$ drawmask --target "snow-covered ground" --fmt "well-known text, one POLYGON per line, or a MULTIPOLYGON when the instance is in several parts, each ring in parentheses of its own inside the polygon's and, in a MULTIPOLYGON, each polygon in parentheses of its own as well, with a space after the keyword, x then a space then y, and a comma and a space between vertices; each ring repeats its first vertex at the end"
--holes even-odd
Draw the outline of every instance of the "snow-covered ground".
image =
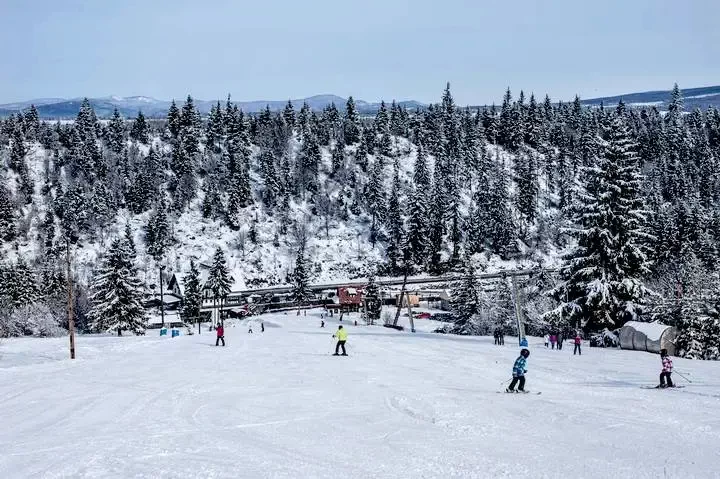
MULTIPOLYGON (((353 326, 354 315, 343 322, 349 330, 348 357, 330 357, 337 318, 326 318, 326 328, 321 330, 318 310, 303 316, 277 314, 262 316, 267 330, 248 334, 245 322, 226 328, 227 347, 215 347, 213 332, 169 338, 150 330, 148 337, 78 337, 76 361, 67 360, 67 338, 2 340, 0 353, 0 477, 292 478, 609 477, 720 477, 720 363, 675 359, 676 369, 692 379, 683 390, 646 390, 639 386, 656 384, 660 358, 647 353, 585 348, 582 356, 573 356, 570 346, 562 351, 547 351, 538 340, 532 341, 527 388, 542 395, 499 395, 519 350, 511 337, 504 348, 492 345, 492 338, 468 338, 419 332, 414 334, 375 326, 353 326)), ((433 329, 433 321, 417 321, 419 330, 433 329)))

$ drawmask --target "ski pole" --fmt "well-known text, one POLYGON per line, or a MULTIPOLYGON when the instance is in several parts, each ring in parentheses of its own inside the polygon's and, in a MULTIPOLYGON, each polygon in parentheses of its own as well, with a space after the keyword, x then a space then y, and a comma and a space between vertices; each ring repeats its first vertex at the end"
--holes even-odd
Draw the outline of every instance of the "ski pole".
POLYGON ((513 379, 511 378, 507 380, 502 382, 502 383, 499 384, 502 385, 503 385, 508 383, 513 379))
POLYGON ((692 381, 687 378, 687 377, 680 373, 676 371, 674 372, 684 379, 689 383, 692 383, 692 381))

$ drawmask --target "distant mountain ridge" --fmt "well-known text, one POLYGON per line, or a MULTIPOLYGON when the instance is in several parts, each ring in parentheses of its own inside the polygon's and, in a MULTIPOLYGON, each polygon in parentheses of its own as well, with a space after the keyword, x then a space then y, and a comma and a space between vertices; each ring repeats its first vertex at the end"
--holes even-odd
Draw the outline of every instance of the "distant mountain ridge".
MULTIPOLYGON (((165 117, 172 101, 157 99, 145 96, 133 96, 127 97, 107 96, 96 98, 88 98, 98 117, 110 117, 116 108, 124 117, 135 117, 140 109, 147 117, 165 117)), ((0 104, 0 117, 7 116, 35 105, 41 118, 48 119, 58 119, 75 118, 84 98, 65 99, 61 98, 42 98, 27 101, 4 104, 0 104)), ((306 102, 313 111, 319 111, 334 103, 339 110, 344 110, 347 99, 336 95, 328 94, 323 94, 304 98, 291 100, 297 111, 306 102)), ((253 113, 258 112, 268 107, 273 111, 282 110, 287 105, 287 100, 255 100, 253 101, 233 101, 239 108, 246 112, 253 113)), ((372 103, 361 100, 354 100, 359 112, 367 114, 375 113, 380 106, 380 102, 372 103)), ((195 105, 202 114, 208 113, 213 105, 216 105, 218 100, 202 100, 194 99, 195 105)), ((407 108, 421 108, 427 106, 419 102, 410 100, 397 102, 407 108)), ((186 98, 178 98, 176 102, 180 107, 186 98)), ((220 100, 222 106, 226 100, 220 100)))
MULTIPOLYGON (((160 100, 146 96, 131 96, 127 97, 107 96, 89 99, 98 117, 105 118, 111 116, 115 107, 124 117, 135 117, 140 110, 148 117, 165 117, 172 101, 160 100)), ((70 99, 58 98, 39 98, 27 101, 0 104, 0 117, 5 117, 34 105, 43 119, 68 119, 76 117, 83 99, 79 98, 70 99)), ((669 90, 639 92, 580 100, 584 106, 600 106, 613 107, 622 99, 628 106, 643 107, 656 107, 660 110, 666 110, 671 94, 669 90)), ((705 109, 710 106, 720 107, 720 85, 681 90, 683 95, 685 109, 690 111, 696 108, 705 109)), ((334 103, 339 110, 344 110, 347 99, 333 94, 321 94, 305 98, 291 100, 297 111, 306 102, 313 111, 319 111, 334 103)), ((256 113, 268 107, 273 111, 283 110, 288 100, 254 100, 252 101, 233 101, 241 110, 250 113, 256 113)), ((358 111, 363 114, 375 114, 379 108, 380 102, 370 102, 355 99, 358 111)), ((202 114, 208 113, 217 100, 195 100, 195 104, 202 114)), ((397 103, 410 109, 427 107, 425 103, 409 100, 397 103)), ((180 107, 186 98, 177 98, 176 102, 180 107)), ((226 100, 219 100, 223 105, 226 100)))
MULTIPOLYGON (((661 110, 666 110, 671 96, 671 90, 665 90, 663 91, 650 91, 634 93, 583 100, 580 100, 582 104, 588 106, 599 106, 602 104, 607 107, 611 107, 617 105, 621 99, 627 106, 646 107, 650 107, 654 106, 661 110)), ((720 85, 718 86, 713 86, 685 89, 681 89, 685 110, 691 111, 697 108, 704 109, 710 106, 720 107, 720 85)))

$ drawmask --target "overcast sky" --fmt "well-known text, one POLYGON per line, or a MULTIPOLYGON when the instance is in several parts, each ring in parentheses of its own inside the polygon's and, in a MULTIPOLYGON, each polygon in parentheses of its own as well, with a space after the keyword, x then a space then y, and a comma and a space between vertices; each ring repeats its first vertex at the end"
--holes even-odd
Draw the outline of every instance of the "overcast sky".
POLYGON ((571 99, 576 93, 585 98, 656 89, 669 89, 676 80, 684 88, 720 84, 720 0, 359 0, 353 1, 331 0, 133 0, 111 1, 83 0, 0 0, 0 103, 34 98, 121 95, 145 95, 163 99, 182 98, 189 93, 199 99, 217 99, 232 93, 234 100, 278 100, 330 93, 367 100, 412 99, 426 102, 439 100, 446 81, 451 81, 453 94, 461 105, 500 101, 505 88, 550 95, 554 99, 571 99))

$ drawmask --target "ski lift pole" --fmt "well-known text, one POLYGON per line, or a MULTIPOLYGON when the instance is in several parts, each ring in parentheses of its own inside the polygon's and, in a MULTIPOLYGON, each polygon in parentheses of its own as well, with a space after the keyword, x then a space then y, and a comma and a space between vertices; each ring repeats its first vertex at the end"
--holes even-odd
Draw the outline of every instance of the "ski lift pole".
POLYGON ((517 289, 517 285, 515 276, 511 276, 510 280, 512 288, 511 289, 512 292, 517 326, 519 346, 521 346, 522 342, 525 337, 524 328, 521 318, 521 314, 518 296, 517 289))

